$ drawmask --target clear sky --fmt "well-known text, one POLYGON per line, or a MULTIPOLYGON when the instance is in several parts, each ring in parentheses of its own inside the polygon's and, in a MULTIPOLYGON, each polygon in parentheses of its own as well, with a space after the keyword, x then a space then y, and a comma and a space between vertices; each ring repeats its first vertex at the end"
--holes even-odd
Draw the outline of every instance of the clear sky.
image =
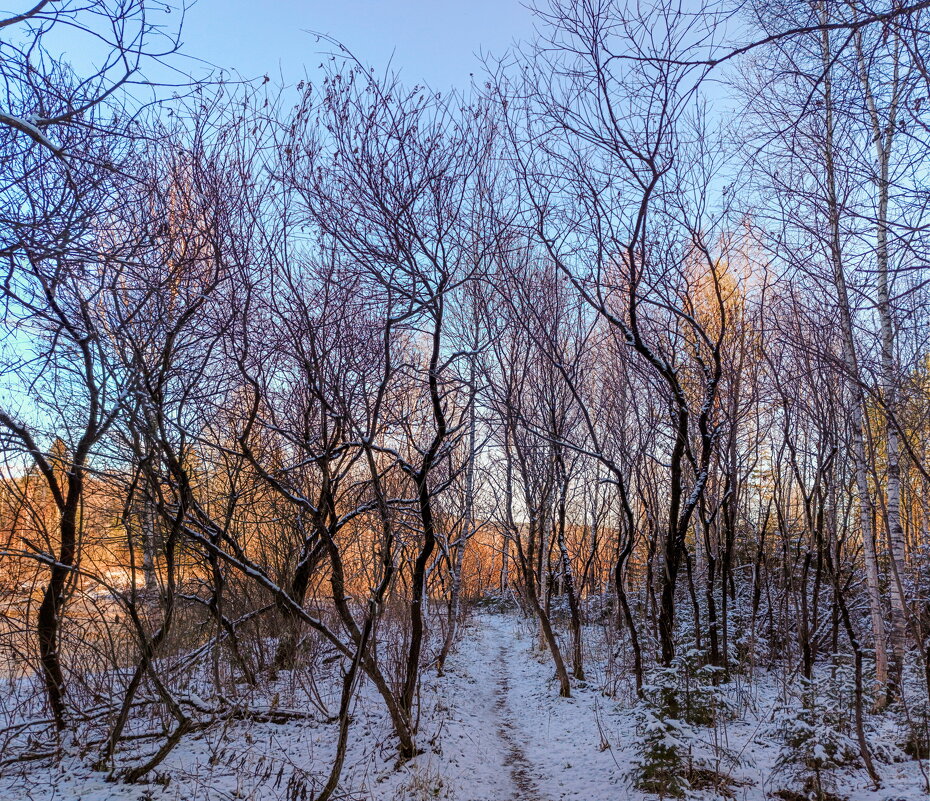
POLYGON ((514 40, 529 39, 533 33, 534 15, 518 0, 283 0, 273 1, 225 0, 198 0, 188 13, 183 32, 184 51, 221 67, 236 69, 246 78, 269 74, 275 81, 281 75, 287 84, 304 78, 304 66, 311 75, 321 61, 320 54, 328 47, 305 31, 325 32, 347 45, 363 62, 381 70, 392 57, 406 84, 423 81, 438 90, 469 85, 469 73, 481 71, 476 52, 483 51, 502 56, 514 40))

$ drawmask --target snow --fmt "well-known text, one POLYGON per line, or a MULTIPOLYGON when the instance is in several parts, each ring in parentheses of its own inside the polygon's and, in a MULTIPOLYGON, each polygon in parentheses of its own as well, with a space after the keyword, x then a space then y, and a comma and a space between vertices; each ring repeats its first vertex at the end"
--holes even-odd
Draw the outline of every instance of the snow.
MULTIPOLYGON (((540 648, 533 624, 514 615, 482 614, 471 617, 442 677, 429 670, 423 681, 421 729, 418 742, 424 753, 399 767, 391 728, 379 698, 369 685, 362 686, 355 710, 339 798, 357 801, 417 801, 422 798, 455 801, 596 801, 653 798, 631 788, 630 772, 637 760, 638 721, 631 693, 622 687, 614 698, 601 692, 596 648, 589 653, 589 683, 575 682, 572 698, 561 698, 548 652, 540 648)), ((63 758, 54 764, 25 762, 7 765, 0 783, 2 801, 192 801, 300 799, 325 779, 333 753, 337 728, 302 695, 302 683, 282 670, 271 697, 260 700, 277 708, 309 713, 280 723, 227 720, 187 736, 149 780, 130 785, 109 780, 91 767, 98 750, 82 739, 70 742, 63 758)), ((734 797, 743 801, 761 801, 790 783, 776 767, 780 745, 772 734, 778 722, 772 720, 779 698, 777 679, 762 672, 752 687, 735 682, 724 690, 741 699, 742 715, 713 727, 675 727, 689 730, 682 740, 712 759, 716 742, 735 758, 731 762, 717 759, 720 772, 731 775, 734 797)), ((913 760, 878 764, 884 787, 873 791, 863 770, 845 767, 836 779, 843 795, 853 801, 882 801, 925 798, 918 764, 913 760)), ((186 699, 206 708, 212 704, 191 687, 186 699)), ((693 799, 720 798, 710 791, 693 791, 693 799)), ((329 700, 335 697, 337 682, 334 675, 329 700)))
POLYGON ((51 151, 56 155, 62 155, 61 147, 48 138, 40 126, 46 121, 34 115, 30 115, 26 117, 20 117, 2 112, 0 112, 0 123, 4 124, 17 129, 21 131, 51 151))

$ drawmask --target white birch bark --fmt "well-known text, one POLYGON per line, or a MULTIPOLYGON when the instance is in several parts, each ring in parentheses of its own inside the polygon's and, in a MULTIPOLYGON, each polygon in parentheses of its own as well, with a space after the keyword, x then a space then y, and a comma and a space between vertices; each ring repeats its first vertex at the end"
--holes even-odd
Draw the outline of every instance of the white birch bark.
POLYGON ((899 60, 900 45, 897 36, 893 36, 891 94, 885 120, 879 112, 866 62, 861 33, 856 40, 860 76, 867 108, 876 161, 876 183, 877 201, 875 261, 876 265, 876 304, 880 327, 881 381, 886 423, 886 507, 888 540, 892 571, 890 591, 891 610, 891 644, 897 671, 903 664, 906 636, 906 604, 903 583, 905 564, 905 548, 903 528, 901 521, 899 445, 898 434, 894 422, 897 404, 897 373, 895 359, 895 336, 890 294, 888 236, 889 218, 890 166, 900 91, 899 60))
MULTIPOLYGON (((865 400, 859 376, 851 308, 844 270, 836 180, 836 167, 834 145, 834 123, 832 103, 832 59, 829 30, 823 30, 821 34, 821 54, 824 71, 823 94, 825 117, 824 148, 823 153, 827 187, 827 210, 831 264, 838 303, 843 346, 842 353, 845 368, 850 378, 850 389, 852 397, 852 457, 858 497, 860 524, 876 662, 876 706, 884 706, 887 696, 888 674, 886 634, 882 616, 878 566, 872 521, 873 511, 868 483, 865 444, 865 400)), ((822 21, 826 24, 828 20, 825 3, 821 3, 822 21)))

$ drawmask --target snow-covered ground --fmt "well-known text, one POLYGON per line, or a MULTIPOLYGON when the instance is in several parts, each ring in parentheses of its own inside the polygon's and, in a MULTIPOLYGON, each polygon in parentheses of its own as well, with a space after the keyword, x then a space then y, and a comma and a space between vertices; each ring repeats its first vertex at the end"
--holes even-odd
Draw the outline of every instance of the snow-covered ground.
MULTIPOLYGON (((560 698, 548 654, 540 650, 530 627, 516 616, 483 614, 472 618, 442 678, 430 672, 424 680, 420 745, 425 752, 399 768, 390 726, 377 697, 365 688, 356 705, 349 752, 338 799, 393 801, 444 799, 451 801, 598 801, 649 798, 630 787, 629 773, 636 751, 636 720, 628 701, 607 697, 592 683, 574 688, 573 698, 560 698)), ((104 774, 91 770, 93 749, 79 742, 66 745, 69 755, 52 767, 35 762, 9 765, 0 783, 2 801, 54 800, 212 801, 222 799, 310 799, 329 769, 337 727, 313 717, 276 723, 230 721, 187 736, 148 782, 131 785, 107 781, 104 774)), ((766 799, 790 783, 774 768, 779 746, 769 734, 777 693, 757 687, 748 713, 717 728, 704 729, 708 755, 721 746, 736 759, 720 764, 719 770, 732 778, 732 797, 745 800, 766 799)), ((894 801, 926 798, 918 762, 879 762, 884 787, 874 791, 864 771, 850 769, 838 776, 840 793, 853 801, 894 801)), ((693 796, 708 799, 721 796, 709 790, 693 796)))

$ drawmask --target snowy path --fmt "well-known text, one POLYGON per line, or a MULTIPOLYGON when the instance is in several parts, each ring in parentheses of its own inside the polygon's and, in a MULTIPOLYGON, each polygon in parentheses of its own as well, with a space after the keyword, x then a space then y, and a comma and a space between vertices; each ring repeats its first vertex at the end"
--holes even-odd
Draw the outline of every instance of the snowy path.
POLYGON ((524 752, 519 735, 515 729, 513 712, 510 708, 509 702, 511 665, 513 657, 513 648, 502 641, 495 664, 496 684, 496 699, 494 707, 498 720, 497 733, 500 738, 506 754, 504 762, 510 769, 511 780, 515 788, 514 798, 535 801, 540 797, 533 774, 532 768, 524 752))
POLYGON ((515 647, 513 637, 500 625, 491 626, 493 619, 483 617, 470 626, 447 667, 447 681, 451 692, 447 702, 449 719, 442 741, 442 772, 456 787, 455 798, 465 788, 471 795, 472 801, 519 799, 529 801, 542 801, 531 775, 531 769, 513 726, 513 714, 509 706, 510 674, 515 647))
POLYGON ((483 615, 473 620, 448 667, 448 720, 441 741, 441 772, 451 784, 455 801, 557 801, 606 797, 620 780, 620 768, 610 750, 602 748, 602 738, 591 708, 598 703, 596 694, 580 687, 572 699, 560 699, 548 655, 537 653, 513 616, 483 615))

